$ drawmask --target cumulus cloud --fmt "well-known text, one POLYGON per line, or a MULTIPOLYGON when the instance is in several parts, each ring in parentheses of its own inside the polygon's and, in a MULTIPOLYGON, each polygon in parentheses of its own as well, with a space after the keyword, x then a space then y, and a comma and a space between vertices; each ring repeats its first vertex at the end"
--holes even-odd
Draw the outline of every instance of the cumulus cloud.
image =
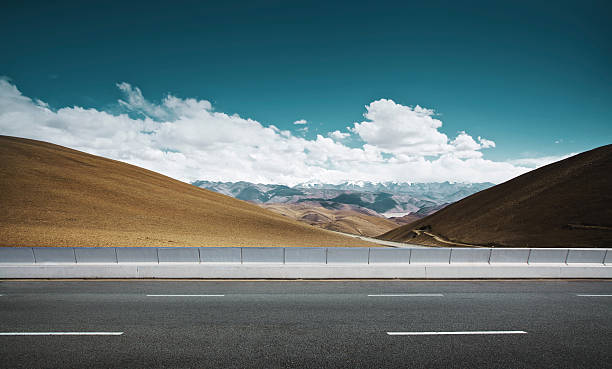
POLYGON ((295 136, 292 132, 235 115, 214 111, 211 102, 168 95, 159 104, 148 101, 139 89, 122 82, 117 86, 124 96, 117 102, 126 112, 119 114, 83 107, 65 107, 53 110, 46 103, 26 97, 10 81, 0 79, 0 134, 44 140, 86 152, 134 164, 185 181, 193 181, 198 179, 293 184, 309 181, 336 183, 347 180, 428 182, 433 181, 500 182, 526 172, 531 167, 518 162, 497 162, 484 159, 480 150, 496 146, 494 142, 480 137, 476 141, 467 132, 461 132, 452 140, 438 130, 443 123, 434 117, 435 111, 417 106, 413 108, 397 104, 391 100, 377 100, 366 106, 365 122, 355 123, 345 132, 336 131, 311 139, 295 136), (357 147, 350 147, 340 141, 350 137, 364 141, 357 147))
POLYGON ((461 131, 455 139, 450 142, 451 148, 449 151, 455 156, 459 158, 478 158, 482 156, 482 154, 479 150, 495 146, 495 143, 492 141, 478 137, 478 142, 472 138, 472 136, 468 135, 465 131, 461 131))
POLYGON ((301 120, 298 120, 292 123, 295 125, 304 125, 308 123, 307 120, 303 119, 299 119, 301 120))
POLYGON ((439 155, 451 151, 447 136, 438 130, 443 125, 440 120, 433 118, 434 111, 417 106, 413 108, 396 103, 392 100, 380 99, 366 106, 367 112, 363 115, 367 120, 360 123, 354 123, 351 132, 358 134, 361 139, 367 143, 393 153, 415 155, 439 155))
POLYGON ((342 140, 348 138, 350 135, 350 133, 345 132, 345 133, 338 131, 340 130, 336 130, 332 132, 327 135, 335 140, 342 140))

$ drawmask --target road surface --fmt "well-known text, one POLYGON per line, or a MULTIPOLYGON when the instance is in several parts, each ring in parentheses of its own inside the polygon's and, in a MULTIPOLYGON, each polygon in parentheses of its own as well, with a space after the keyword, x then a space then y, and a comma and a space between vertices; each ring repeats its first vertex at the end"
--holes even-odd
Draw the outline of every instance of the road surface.
POLYGON ((0 366, 4 368, 163 368, 257 368, 261 367, 330 368, 603 368, 612 366, 612 281, 332 281, 0 281, 0 366))
POLYGON ((425 246, 421 245, 402 242, 398 242, 392 241, 382 240, 375 238, 347 233, 334 231, 329 231, 331 232, 355 238, 374 243, 390 247, 399 248, 436 248, 440 246, 425 246))

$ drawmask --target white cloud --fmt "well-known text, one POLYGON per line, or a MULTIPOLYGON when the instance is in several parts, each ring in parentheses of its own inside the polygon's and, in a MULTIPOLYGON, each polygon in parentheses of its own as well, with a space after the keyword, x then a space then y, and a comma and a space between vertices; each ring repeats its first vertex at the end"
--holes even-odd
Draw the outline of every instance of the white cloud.
POLYGON ((478 158, 483 156, 480 150, 488 148, 495 147, 495 142, 484 138, 478 137, 478 142, 475 141, 472 136, 468 135, 465 131, 461 131, 455 139, 450 142, 452 149, 448 152, 456 157, 461 158, 478 158))
POLYGON ((328 134, 328 136, 338 141, 348 138, 350 135, 350 133, 345 133, 338 131, 340 130, 336 130, 328 134))
POLYGON ((119 99, 118 103, 129 110, 140 113, 145 116, 162 119, 168 117, 168 112, 161 106, 155 105, 145 100, 140 89, 138 87, 132 88, 132 86, 126 82, 118 83, 116 85, 124 94, 127 101, 119 99))
POLYGON ((449 155, 461 159, 475 159, 483 157, 480 150, 495 147, 495 142, 479 136, 477 141, 463 130, 452 140, 438 130, 443 125, 441 121, 432 117, 436 114, 432 109, 427 109, 418 105, 413 108, 396 103, 391 100, 382 99, 373 102, 366 107, 367 112, 363 116, 369 120, 359 123, 354 123, 353 128, 348 128, 352 132, 358 134, 363 141, 378 147, 387 152, 394 155, 399 161, 414 161, 415 157, 449 155))
POLYGON ((478 136, 478 140, 481 146, 481 148, 493 148, 496 146, 495 142, 478 136))
POLYGON ((514 159, 510 160, 507 162, 513 165, 520 166, 528 168, 536 168, 544 166, 553 163, 557 161, 562 160, 577 154, 578 153, 572 153, 567 155, 555 156, 549 156, 537 157, 514 159))
POLYGON ((360 147, 350 147, 339 141, 349 137, 352 133, 336 131, 310 139, 295 136, 289 131, 238 116, 215 111, 207 100, 184 99, 169 95, 158 104, 146 100, 140 90, 125 83, 117 85, 125 96, 119 103, 129 114, 112 114, 92 108, 68 107, 52 110, 46 103, 26 97, 10 82, 0 79, 0 134, 43 140, 102 156, 127 162, 185 181, 201 179, 292 184, 310 181, 337 183, 345 180, 430 182, 435 181, 477 182, 484 181, 500 182, 526 172, 530 168, 519 163, 497 162, 483 159, 479 150, 495 146, 492 141, 481 138, 475 140, 465 132, 461 132, 452 140, 438 130, 443 122, 433 118, 434 111, 417 106, 412 108, 386 100, 373 101, 366 109, 366 121, 354 124, 350 130, 364 141, 360 147))
POLYGON ((422 108, 418 105, 414 108, 397 104, 391 100, 382 99, 373 102, 366 107, 367 112, 363 116, 369 120, 359 123, 355 123, 351 131, 359 135, 362 140, 369 144, 377 146, 390 152, 414 155, 439 155, 449 151, 448 137, 437 130, 443 125, 440 120, 432 118, 434 111, 422 108))
POLYGON ((307 120, 303 119, 299 119, 301 120, 298 120, 292 123, 295 125, 304 125, 308 123, 307 120))

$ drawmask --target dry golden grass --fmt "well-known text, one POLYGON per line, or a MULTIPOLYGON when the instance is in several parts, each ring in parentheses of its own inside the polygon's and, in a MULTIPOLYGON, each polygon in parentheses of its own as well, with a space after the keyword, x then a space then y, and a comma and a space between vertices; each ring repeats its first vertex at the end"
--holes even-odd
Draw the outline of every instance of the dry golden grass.
POLYGON ((289 246, 376 246, 370 243, 342 236, 300 223, 248 203, 190 185, 142 168, 43 142, 0 135, 0 246, 289 246))

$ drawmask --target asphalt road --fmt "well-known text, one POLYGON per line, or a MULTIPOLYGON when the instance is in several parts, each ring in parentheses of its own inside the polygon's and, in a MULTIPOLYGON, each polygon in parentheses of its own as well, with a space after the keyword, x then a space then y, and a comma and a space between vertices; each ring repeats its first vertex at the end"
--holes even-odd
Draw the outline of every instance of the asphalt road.
POLYGON ((501 368, 603 368, 612 366, 612 281, 476 281, 472 282, 358 281, 338 282, 284 281, 255 282, 171 281, 53 281, 28 282, 0 282, 0 364, 4 368, 141 368, 150 367, 185 368, 264 368, 302 367, 307 368, 501 368), (109 332, 117 335, 35 336, 17 336, 4 334, 29 334, 33 332, 109 332), (390 335, 386 332, 432 333, 428 335, 390 335), (146 295, 222 295, 218 296, 150 296, 146 295), (434 332, 462 333, 457 335, 441 335, 434 332), (505 334, 480 334, 504 330, 505 334))

